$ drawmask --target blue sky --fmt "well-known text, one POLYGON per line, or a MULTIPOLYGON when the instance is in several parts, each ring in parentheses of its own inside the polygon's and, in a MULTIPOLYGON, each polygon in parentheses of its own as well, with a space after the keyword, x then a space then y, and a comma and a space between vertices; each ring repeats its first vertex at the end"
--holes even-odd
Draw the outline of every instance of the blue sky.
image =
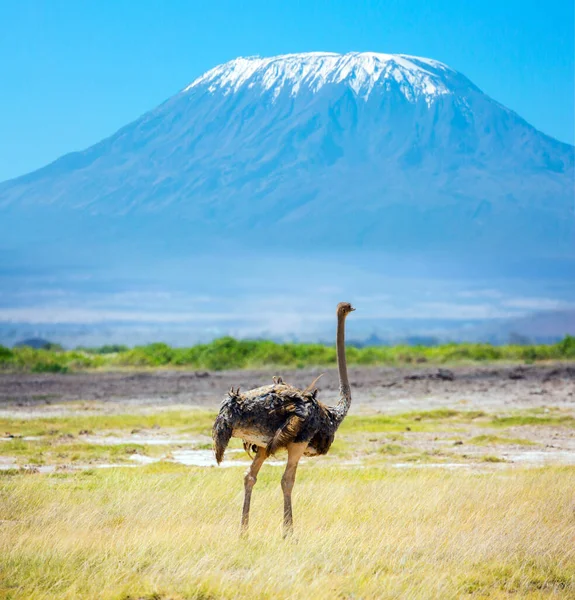
POLYGON ((79 150, 97 142, 183 88, 205 70, 240 55, 265 55, 316 50, 343 52, 364 50, 421 55, 438 59, 463 72, 485 92, 516 111, 537 128, 563 141, 574 143, 574 10, 572 0, 497 0, 467 1, 399 0, 383 2, 266 0, 262 1, 106 0, 1 0, 0 11, 0 181, 31 171, 70 151, 79 150))

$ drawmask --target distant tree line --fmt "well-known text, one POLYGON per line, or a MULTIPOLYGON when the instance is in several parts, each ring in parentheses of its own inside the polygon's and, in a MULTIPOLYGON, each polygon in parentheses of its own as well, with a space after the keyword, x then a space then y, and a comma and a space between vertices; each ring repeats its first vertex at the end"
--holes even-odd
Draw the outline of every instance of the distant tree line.
MULTIPOLYGON (((208 343, 185 348, 176 348, 163 343, 157 343, 131 348, 121 345, 108 345, 97 348, 78 348, 74 350, 65 350, 56 345, 39 348, 24 346, 9 348, 0 345, 0 369, 39 372, 64 372, 91 369, 180 367, 195 369, 219 370, 281 366, 299 368, 310 366, 328 366, 336 364, 335 347, 321 344, 301 343, 279 343, 262 340, 237 340, 231 337, 224 337, 208 343)), ((392 365, 440 364, 462 362, 502 361, 531 363, 537 361, 575 359, 575 337, 568 335, 558 343, 530 345, 510 344, 498 346, 482 343, 448 343, 435 346, 415 345, 348 347, 348 362, 352 365, 392 365)))

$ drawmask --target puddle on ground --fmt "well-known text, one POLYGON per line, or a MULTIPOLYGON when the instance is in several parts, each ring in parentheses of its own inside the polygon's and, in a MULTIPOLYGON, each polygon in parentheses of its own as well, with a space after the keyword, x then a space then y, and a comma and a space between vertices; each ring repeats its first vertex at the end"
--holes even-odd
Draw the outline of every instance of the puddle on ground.
POLYGON ((12 457, 6 457, 0 456, 0 470, 6 470, 14 468, 17 468, 16 461, 16 459, 12 457))
MULTIPOLYGON (((174 462, 189 466, 207 467, 218 466, 213 453, 211 450, 178 450, 171 453, 172 459, 174 462)), ((248 466, 252 463, 248 461, 224 461, 220 465, 224 467, 242 466, 248 466)))
POLYGON ((145 455, 135 454, 134 454, 130 456, 130 460, 131 460, 141 465, 154 464, 152 463, 158 462, 162 459, 160 458, 150 457, 145 455))
POLYGON ((533 465, 538 466, 554 464, 565 465, 575 465, 575 451, 558 450, 550 452, 534 450, 528 450, 530 451, 510 452, 502 453, 502 457, 506 460, 517 463, 533 465))
POLYGON ((395 468, 442 468, 449 469, 485 467, 488 466, 502 468, 516 466, 537 467, 555 465, 575 465, 575 451, 569 450, 546 451, 536 450, 526 450, 528 451, 506 452, 500 454, 502 462, 481 461, 482 455, 477 456, 477 462, 459 463, 396 463, 392 465, 395 468))

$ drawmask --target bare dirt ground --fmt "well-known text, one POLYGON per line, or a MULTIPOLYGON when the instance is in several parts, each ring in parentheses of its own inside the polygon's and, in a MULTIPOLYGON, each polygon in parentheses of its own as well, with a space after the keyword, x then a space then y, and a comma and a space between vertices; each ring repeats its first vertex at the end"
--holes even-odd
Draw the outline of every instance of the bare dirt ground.
MULTIPOLYGON (((549 406, 575 410, 575 364, 557 363, 542 365, 501 365, 410 368, 356 367, 350 369, 350 378, 354 399, 353 412, 391 412, 451 407, 498 411, 549 406)), ((337 395, 338 382, 336 369, 314 369, 248 370, 217 372, 198 371, 92 372, 65 374, 0 374, 0 409, 17 412, 21 409, 81 401, 98 401, 105 404, 122 406, 128 404, 160 406, 195 406, 216 409, 228 388, 240 385, 244 390, 270 383, 273 374, 280 374, 287 382, 304 387, 321 373, 326 373, 318 384, 321 401, 328 402, 337 395)))
MULTIPOLYGON (((361 435, 345 440, 355 449, 358 457, 372 456, 390 443, 394 467, 460 467, 465 465, 485 469, 488 461, 496 463, 488 466, 494 468, 512 464, 538 466, 548 464, 575 465, 575 429, 572 425, 575 414, 575 363, 556 363, 541 365, 500 365, 405 368, 356 367, 349 370, 354 400, 350 414, 363 415, 406 413, 444 408, 487 413, 482 419, 457 423, 443 418, 432 431, 418 431, 406 426, 403 432, 392 435, 361 435), (489 426, 484 420, 509 415, 536 416, 536 422, 489 426), (420 453, 422 461, 405 462, 407 452, 420 453), (566 416, 571 419, 568 423, 559 420, 566 416)), ((157 371, 92 372, 65 374, 0 374, 0 417, 13 418, 57 417, 70 415, 152 413, 175 409, 198 408, 216 410, 228 389, 239 385, 245 390, 269 383, 276 371, 256 370, 205 372, 155 370, 157 371)), ((329 404, 336 401, 338 389, 337 370, 315 369, 279 370, 285 381, 304 388, 321 373, 326 373, 318 384, 321 400, 329 404)), ((132 431, 133 443, 184 444, 177 432, 151 432, 142 441, 132 431)), ((186 459, 191 465, 214 462, 209 450, 192 450, 186 459)), ((90 441, 112 444, 110 437, 90 441)), ((117 443, 127 443, 121 436, 117 443)), ((89 441, 80 435, 76 440, 89 441)))

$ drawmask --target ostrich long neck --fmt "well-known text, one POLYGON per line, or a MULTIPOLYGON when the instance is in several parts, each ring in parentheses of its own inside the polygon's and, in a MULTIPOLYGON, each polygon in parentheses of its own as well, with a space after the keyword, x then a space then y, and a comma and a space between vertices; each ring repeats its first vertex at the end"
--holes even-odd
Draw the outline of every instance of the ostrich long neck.
POLYGON ((338 314, 336 348, 338 364, 340 398, 338 403, 332 410, 338 425, 341 423, 347 414, 351 403, 351 393, 347 371, 345 344, 345 316, 338 314))

